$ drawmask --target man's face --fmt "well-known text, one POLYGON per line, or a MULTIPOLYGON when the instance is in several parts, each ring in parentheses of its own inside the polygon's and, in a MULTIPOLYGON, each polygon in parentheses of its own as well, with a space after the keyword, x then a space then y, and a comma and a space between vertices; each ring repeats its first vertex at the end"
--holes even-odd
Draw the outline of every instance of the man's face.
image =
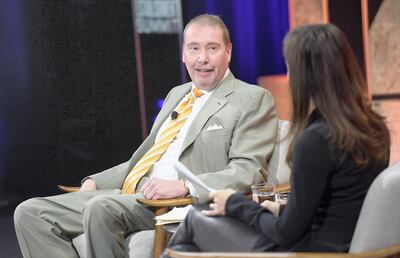
POLYGON ((194 23, 187 29, 184 35, 184 42, 182 60, 185 64, 189 74, 195 86, 201 89, 209 91, 213 90, 223 78, 227 69, 228 69, 231 56, 232 45, 230 43, 226 45, 223 40, 223 33, 220 27, 204 25, 194 23))

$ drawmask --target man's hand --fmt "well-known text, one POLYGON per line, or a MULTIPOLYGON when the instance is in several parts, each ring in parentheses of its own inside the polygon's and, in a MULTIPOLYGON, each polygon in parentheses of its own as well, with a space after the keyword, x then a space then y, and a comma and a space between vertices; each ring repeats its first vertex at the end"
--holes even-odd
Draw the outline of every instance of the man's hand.
POLYGON ((163 199, 181 197, 186 196, 189 190, 185 187, 183 182, 178 180, 167 180, 153 177, 148 180, 143 186, 140 190, 144 195, 148 199, 156 200, 157 199, 163 199))
POLYGON ((226 202, 229 197, 236 192, 237 191, 235 191, 231 189, 227 189, 225 190, 219 190, 214 192, 210 192, 209 194, 209 198, 213 201, 210 205, 211 210, 202 210, 202 214, 209 216, 221 216, 225 215, 225 210, 226 202))
POLYGON ((93 191, 97 189, 96 183, 93 179, 89 178, 85 180, 79 190, 80 192, 87 191, 93 191))

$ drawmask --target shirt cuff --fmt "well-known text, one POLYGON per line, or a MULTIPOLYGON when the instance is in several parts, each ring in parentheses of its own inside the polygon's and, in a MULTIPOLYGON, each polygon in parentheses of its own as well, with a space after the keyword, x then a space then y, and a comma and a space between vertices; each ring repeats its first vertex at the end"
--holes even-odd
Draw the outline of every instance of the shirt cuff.
POLYGON ((196 191, 191 182, 190 181, 186 181, 188 182, 187 186, 188 184, 189 191, 188 195, 195 197, 199 198, 198 197, 200 196, 196 193, 196 191))

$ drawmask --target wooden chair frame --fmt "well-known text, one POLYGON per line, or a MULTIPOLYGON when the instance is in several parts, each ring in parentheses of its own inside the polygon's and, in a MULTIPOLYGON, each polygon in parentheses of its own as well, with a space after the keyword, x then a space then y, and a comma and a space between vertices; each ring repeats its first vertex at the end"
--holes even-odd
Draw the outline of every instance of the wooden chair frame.
MULTIPOLYGON (((185 206, 193 203, 193 198, 186 197, 182 198, 166 199, 154 200, 150 200, 141 198, 136 200, 142 204, 150 207, 155 208, 155 216, 161 215, 169 211, 173 207, 185 206)), ((161 225, 156 225, 155 228, 154 251, 154 258, 160 257, 166 246, 167 242, 167 234, 161 225)))

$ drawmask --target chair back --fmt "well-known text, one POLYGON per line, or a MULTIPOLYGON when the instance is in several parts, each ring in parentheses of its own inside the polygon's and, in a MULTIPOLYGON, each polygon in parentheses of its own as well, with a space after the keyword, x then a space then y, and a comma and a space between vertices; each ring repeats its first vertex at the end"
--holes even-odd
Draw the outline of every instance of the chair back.
POLYGON ((400 171, 400 162, 397 163, 389 167, 379 174, 370 187, 368 191, 362 207, 356 227, 353 236, 349 252, 352 253, 366 252, 388 247, 400 243, 400 171))
POLYGON ((286 137, 290 127, 290 122, 285 120, 278 120, 278 124, 277 143, 275 146, 273 153, 268 163, 268 168, 267 181, 276 184, 283 184, 288 183, 290 178, 291 170, 286 161, 287 152, 291 140, 286 137))

